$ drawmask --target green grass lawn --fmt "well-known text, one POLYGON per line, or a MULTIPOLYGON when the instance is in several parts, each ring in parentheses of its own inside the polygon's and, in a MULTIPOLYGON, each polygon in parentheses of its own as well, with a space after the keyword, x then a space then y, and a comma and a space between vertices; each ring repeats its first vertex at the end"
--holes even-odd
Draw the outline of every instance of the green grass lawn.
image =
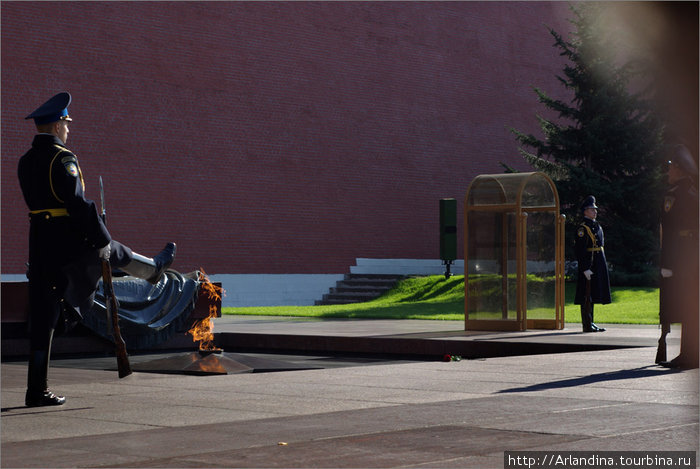
MULTIPOLYGON (((442 276, 429 276, 409 278, 399 282, 395 288, 381 297, 369 302, 344 305, 253 307, 225 307, 221 312, 226 315, 250 315, 334 318, 397 319, 464 320, 464 276, 456 276, 446 279, 442 276)), ((600 323, 641 324, 658 324, 659 288, 621 287, 612 287, 613 303, 608 305, 595 305, 595 322, 600 323)), ((580 307, 573 304, 575 285, 566 283, 565 322, 580 323, 580 307)))

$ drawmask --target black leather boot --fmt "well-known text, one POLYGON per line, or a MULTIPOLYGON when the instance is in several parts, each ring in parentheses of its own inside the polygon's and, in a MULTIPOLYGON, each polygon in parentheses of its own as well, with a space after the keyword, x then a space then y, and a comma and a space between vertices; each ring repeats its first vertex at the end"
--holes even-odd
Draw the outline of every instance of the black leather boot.
POLYGON ((66 401, 65 397, 56 395, 48 389, 48 370, 50 358, 50 343, 49 350, 31 351, 28 366, 28 384, 25 399, 25 404, 27 407, 50 406, 63 405, 66 401))
POLYGON ((176 243, 168 243, 160 253, 153 258, 146 257, 137 253, 133 253, 133 259, 125 266, 119 268, 132 276, 144 279, 153 284, 157 284, 162 275, 170 266, 174 260, 176 251, 176 243))
POLYGON ((603 332, 607 330, 598 326, 593 322, 594 320, 594 308, 592 304, 591 307, 591 315, 590 313, 591 319, 591 327, 593 330, 593 332, 603 332))
POLYGON ((157 271, 153 278, 156 280, 150 279, 148 280, 153 283, 157 283, 160 277, 170 266, 173 262, 175 257, 176 251, 176 244, 169 241, 164 248, 154 259, 157 269, 157 271))
POLYGON ((689 358, 685 356, 682 352, 680 355, 669 361, 664 361, 659 363, 659 365, 667 368, 678 369, 695 369, 699 366, 697 357, 689 358))
POLYGON ((581 305, 581 318, 582 322, 583 332, 596 332, 592 327, 592 312, 589 310, 592 309, 590 304, 585 304, 585 303, 581 305))

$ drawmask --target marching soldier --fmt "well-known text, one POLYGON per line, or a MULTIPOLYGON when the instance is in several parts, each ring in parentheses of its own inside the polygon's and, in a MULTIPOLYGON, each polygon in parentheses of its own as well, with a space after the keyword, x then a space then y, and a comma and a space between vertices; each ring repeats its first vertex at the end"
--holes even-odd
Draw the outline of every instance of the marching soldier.
POLYGON ((698 316, 699 312, 698 291, 698 260, 699 250, 698 227, 699 222, 698 209, 698 192, 695 179, 698 173, 698 168, 688 149, 682 145, 675 145, 672 151, 668 168, 668 181, 671 187, 665 195, 661 221, 661 249, 660 264, 661 270, 660 293, 660 323, 667 326, 671 323, 682 322, 681 337, 681 348, 679 356, 660 365, 673 368, 697 368, 699 359, 698 336, 698 316))
POLYGON ((583 332, 602 332, 606 330, 594 324, 594 304, 611 304, 611 296, 609 280, 609 274, 604 251, 604 236, 602 226, 596 221, 598 208, 595 197, 590 195, 582 202, 581 211, 584 217, 578 228, 575 243, 575 251, 578 263, 578 280, 575 299, 574 303, 581 305, 581 313, 583 332))
POLYGON ((47 380, 51 346, 54 330, 62 332, 81 319, 79 311, 91 308, 101 272, 101 259, 109 259, 113 267, 156 284, 163 273, 173 262, 176 246, 171 242, 154 258, 148 258, 132 252, 128 247, 112 239, 93 201, 85 198, 83 176, 76 156, 66 146, 71 119, 67 110, 71 97, 69 93, 63 92, 54 96, 25 118, 34 120, 38 133, 34 138, 31 149, 21 157, 18 167, 18 177, 25 201, 29 209, 30 226, 29 237, 29 268, 27 274, 29 282, 30 328, 30 354, 28 370, 28 384, 24 403, 29 407, 55 405, 63 405, 65 398, 54 394, 48 388, 47 380))

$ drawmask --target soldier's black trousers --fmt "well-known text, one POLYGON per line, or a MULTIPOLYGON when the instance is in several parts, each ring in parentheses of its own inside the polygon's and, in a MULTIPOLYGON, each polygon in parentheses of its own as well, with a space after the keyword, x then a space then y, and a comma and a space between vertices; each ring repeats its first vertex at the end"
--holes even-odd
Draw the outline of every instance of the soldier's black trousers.
MULTIPOLYGON (((41 263, 38 266, 36 261, 34 265, 30 265, 31 275, 29 275, 29 295, 30 317, 29 322, 30 334, 30 350, 48 350, 51 339, 51 334, 53 330, 57 329, 62 309, 71 307, 64 304, 62 293, 66 288, 68 281, 60 267, 41 263)), ((113 268, 118 268, 129 264, 133 259, 133 253, 130 248, 114 240, 111 242, 110 263, 113 268)), ((101 267, 97 264, 86 269, 94 272, 93 278, 96 282, 101 274, 101 267)))

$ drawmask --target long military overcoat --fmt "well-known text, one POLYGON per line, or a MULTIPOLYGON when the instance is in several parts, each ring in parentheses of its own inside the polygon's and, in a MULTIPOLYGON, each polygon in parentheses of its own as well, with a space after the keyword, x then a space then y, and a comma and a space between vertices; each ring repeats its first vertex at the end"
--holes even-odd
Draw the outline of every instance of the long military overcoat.
POLYGON ((604 234, 601 226, 598 222, 585 217, 577 229, 575 244, 575 251, 578 263, 578 279, 574 304, 583 304, 585 300, 587 280, 583 272, 590 269, 593 273, 590 282, 590 292, 592 304, 611 304, 611 296, 609 274, 604 248, 604 234))
POLYGON ((85 197, 83 177, 76 156, 68 150, 60 139, 51 134, 39 134, 34 137, 31 149, 21 157, 18 166, 18 176, 23 195, 30 212, 29 247, 29 266, 28 273, 30 297, 30 323, 31 337, 40 340, 46 337, 46 329, 57 327, 57 322, 66 304, 75 308, 90 308, 100 274, 99 249, 111 241, 111 237, 100 216, 95 203, 85 197))

